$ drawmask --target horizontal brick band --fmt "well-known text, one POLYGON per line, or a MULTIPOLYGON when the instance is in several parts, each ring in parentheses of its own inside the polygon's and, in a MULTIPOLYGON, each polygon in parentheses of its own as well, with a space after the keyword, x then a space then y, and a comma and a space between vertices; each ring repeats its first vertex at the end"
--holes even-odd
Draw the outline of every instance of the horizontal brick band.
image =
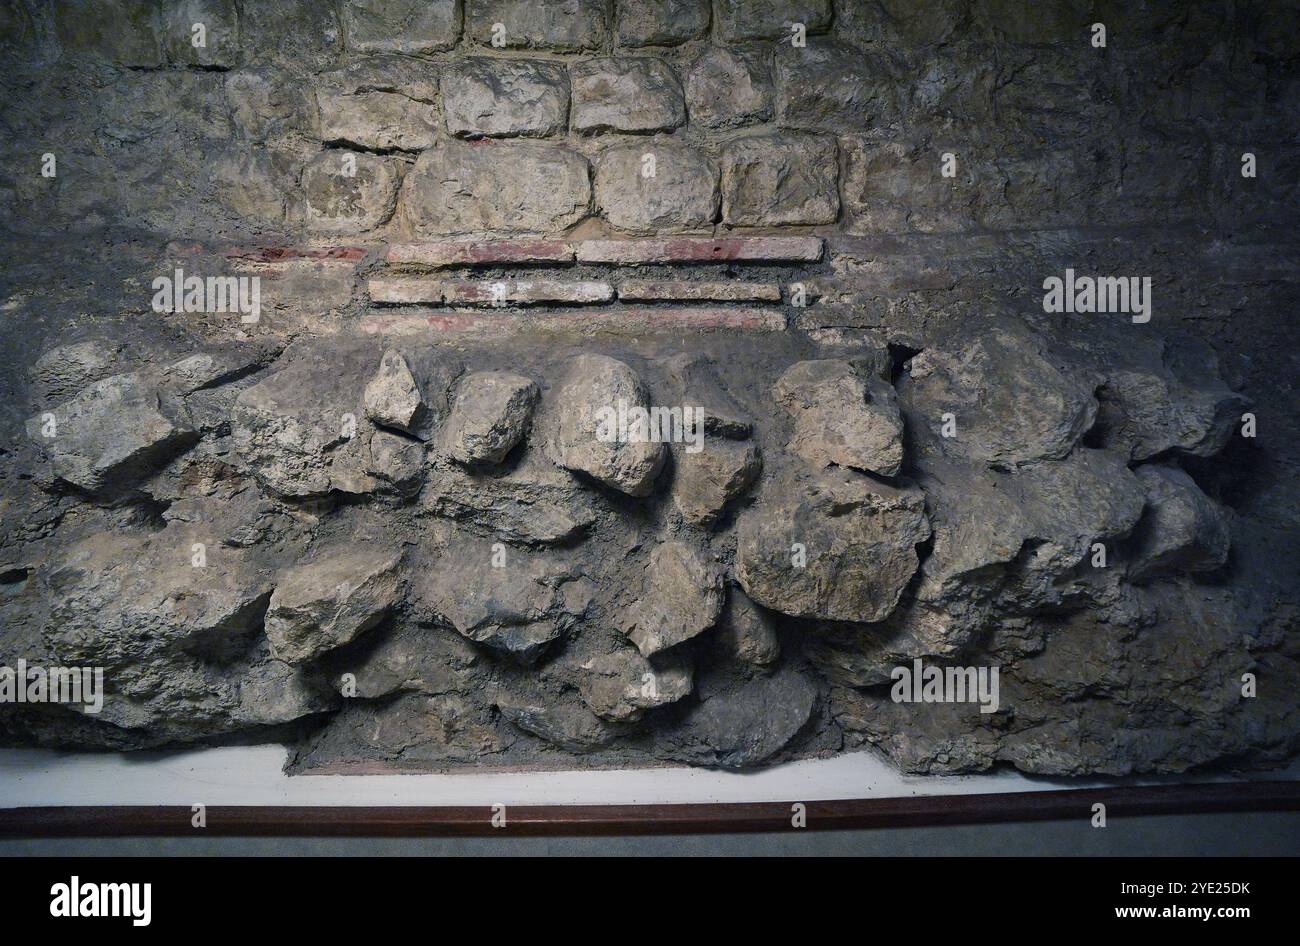
POLYGON ((740 237, 719 239, 682 237, 678 238, 627 240, 592 240, 575 243, 578 262, 624 264, 658 264, 742 261, 755 262, 815 262, 821 259, 823 248, 822 239, 815 237, 740 237))
POLYGON ((388 248, 387 263, 394 265, 424 266, 432 268, 520 263, 572 262, 576 256, 572 244, 563 241, 534 240, 530 241, 509 240, 505 241, 449 241, 422 243, 394 244, 388 248))
POLYGON ((694 282, 675 280, 657 281, 627 281, 620 284, 618 291, 620 299, 635 301, 716 301, 739 302, 780 302, 782 297, 780 285, 769 283, 735 282, 694 282))
POLYGON ((756 331, 781 331, 785 329, 785 316, 778 310, 741 307, 730 308, 696 307, 692 308, 642 308, 564 311, 524 315, 499 313, 447 312, 369 313, 361 320, 361 331, 368 334, 407 335, 435 332, 463 333, 491 337, 530 331, 600 332, 630 334, 657 331, 704 329, 734 329, 756 331))
POLYGON ((369 251, 363 247, 336 246, 330 247, 295 247, 276 246, 272 247, 230 247, 222 252, 227 258, 242 259, 261 262, 274 262, 294 260, 332 260, 356 262, 362 260, 369 251))
POLYGON ((534 280, 456 280, 450 281, 412 277, 383 277, 368 280, 368 290, 372 302, 389 305, 434 304, 477 306, 554 304, 580 304, 606 302, 613 298, 613 289, 608 283, 596 281, 534 280))

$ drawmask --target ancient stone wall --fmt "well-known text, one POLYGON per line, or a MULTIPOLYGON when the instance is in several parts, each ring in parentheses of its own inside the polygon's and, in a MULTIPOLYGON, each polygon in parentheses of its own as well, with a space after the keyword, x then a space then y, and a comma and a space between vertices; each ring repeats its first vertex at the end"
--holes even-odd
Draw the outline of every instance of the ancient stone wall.
POLYGON ((1300 15, 1293 4, 992 0, 13 0, 2 3, 0 378, 0 665, 102 670, 103 706, 89 714, 43 699, 0 709, 8 743, 136 748, 250 735, 296 742, 295 769, 680 763, 737 767, 874 746, 910 772, 962 772, 1008 764, 1040 774, 1123 773, 1277 763, 1300 745, 1300 486, 1297 206, 1300 15), (926 667, 969 689, 933 701, 921 685, 926 667))

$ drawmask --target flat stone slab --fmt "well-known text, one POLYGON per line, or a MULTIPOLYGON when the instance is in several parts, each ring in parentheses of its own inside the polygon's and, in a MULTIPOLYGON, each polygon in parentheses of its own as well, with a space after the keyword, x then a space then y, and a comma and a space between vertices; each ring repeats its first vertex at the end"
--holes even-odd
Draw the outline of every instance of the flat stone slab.
POLYGON ((721 301, 736 302, 745 301, 780 302, 782 297, 781 287, 774 283, 734 282, 694 282, 671 280, 639 280, 623 282, 618 289, 619 299, 637 301, 721 301))
POLYGON ((818 237, 745 237, 720 239, 681 237, 677 238, 630 240, 590 240, 576 244, 576 257, 579 262, 625 264, 629 265, 744 261, 757 262, 815 262, 821 260, 824 242, 818 237))
POLYGON ((388 249, 385 260, 391 265, 405 265, 435 268, 463 266, 485 266, 509 263, 531 263, 572 262, 576 256, 572 243, 561 241, 537 240, 515 240, 483 241, 461 240, 420 243, 393 244, 388 249))
POLYGON ((528 332, 556 332, 594 334, 632 334, 655 331, 726 329, 757 331, 785 331, 786 325, 784 313, 775 309, 747 307, 684 307, 680 308, 630 308, 564 311, 541 313, 433 312, 369 313, 360 322, 361 333, 388 336, 409 336, 432 332, 461 333, 489 338, 528 332))
POLYGON ((448 281, 415 277, 370 278, 368 288, 372 303, 391 305, 426 304, 485 306, 508 306, 552 303, 577 304, 606 302, 613 299, 614 291, 609 283, 597 281, 531 280, 462 280, 448 281))

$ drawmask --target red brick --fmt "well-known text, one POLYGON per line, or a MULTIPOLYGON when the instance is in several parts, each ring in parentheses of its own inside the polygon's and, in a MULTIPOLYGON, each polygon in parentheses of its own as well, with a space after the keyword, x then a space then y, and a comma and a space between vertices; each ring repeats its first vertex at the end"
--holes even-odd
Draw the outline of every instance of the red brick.
POLYGON ((639 301, 714 301, 737 302, 780 302, 782 297, 780 285, 769 283, 737 282, 696 282, 673 280, 651 281, 623 281, 618 290, 620 299, 639 301))
POLYGON ((508 241, 450 241, 423 243, 395 244, 389 247, 386 261, 392 265, 410 265, 434 268, 519 263, 571 262, 574 258, 573 244, 563 241, 533 240, 512 240, 508 241))
POLYGON ((505 292, 503 305, 512 306, 553 303, 566 304, 581 304, 607 302, 613 298, 613 289, 608 283, 595 281, 531 279, 525 280, 445 280, 414 277, 377 277, 369 280, 368 285, 371 301, 378 304, 436 304, 474 306, 491 306, 495 304, 494 288, 499 285, 504 287, 505 292))
POLYGON ((292 260, 331 260, 356 262, 364 259, 368 251, 365 247, 334 246, 330 247, 294 247, 274 246, 272 247, 232 247, 225 250, 223 255, 229 258, 243 259, 260 262, 276 262, 292 260))
POLYGON ((597 240, 583 241, 575 244, 578 262, 625 264, 629 265, 742 261, 753 262, 814 262, 821 259, 823 248, 822 240, 817 237, 733 237, 719 239, 687 237, 632 240, 597 240))
POLYGON ((756 331, 780 331, 785 329, 785 317, 779 310, 758 308, 683 307, 673 308, 586 309, 531 314, 448 312, 371 313, 362 318, 361 331, 370 334, 405 335, 439 332, 473 334, 488 337, 531 331, 559 331, 589 334, 604 333, 621 334, 700 329, 732 329, 756 331))

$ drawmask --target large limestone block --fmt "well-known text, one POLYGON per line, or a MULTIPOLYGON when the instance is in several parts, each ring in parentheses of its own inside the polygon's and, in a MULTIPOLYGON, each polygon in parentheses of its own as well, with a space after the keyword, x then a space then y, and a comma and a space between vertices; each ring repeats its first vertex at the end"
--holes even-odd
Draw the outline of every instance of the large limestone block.
POLYGON ((793 35, 792 26, 801 23, 808 34, 825 31, 830 25, 832 18, 831 0, 718 0, 718 28, 721 36, 729 42, 770 39, 788 39, 793 35))
POLYGON ((531 379, 505 371, 486 371, 469 374, 461 380, 445 429, 447 453, 456 461, 470 465, 500 463, 526 437, 540 393, 537 386, 531 379))
POLYGON ((606 131, 637 133, 671 130, 684 123, 686 118, 683 89, 672 69, 662 60, 650 58, 606 58, 586 61, 573 68, 573 91, 572 124, 575 130, 588 133, 606 131))
POLYGON ((882 620, 893 611, 919 563, 916 547, 931 535, 922 491, 892 488, 846 470, 830 470, 817 478, 771 490, 771 499, 741 515, 737 529, 736 578, 754 602, 791 616, 839 621, 874 622, 882 620))
POLYGON ((415 236, 474 234, 490 231, 521 233, 555 233, 573 225, 587 215, 592 197, 587 159, 563 146, 536 142, 493 141, 474 144, 448 141, 422 154, 407 176, 401 199, 404 219, 415 236))
POLYGON ((767 134, 737 139, 722 148, 722 212, 724 222, 737 226, 774 226, 830 224, 837 220, 840 206, 837 185, 837 156, 835 140, 809 134, 792 133, 788 134, 767 134))
POLYGON ((707 32, 710 21, 710 0, 622 0, 617 5, 617 40, 623 46, 674 46, 702 36, 707 32))
POLYGON ((766 67, 756 54, 738 52, 712 47, 703 52, 693 64, 687 78, 686 89, 688 109, 692 122, 711 128, 742 127, 771 119, 773 111, 773 86, 766 67))
POLYGON ((549 450, 557 465, 590 476, 606 485, 632 496, 648 496, 654 487, 654 480, 664 465, 667 451, 663 443, 650 441, 647 431, 638 431, 630 422, 623 430, 618 422, 619 412, 649 408, 648 393, 636 372, 623 362, 601 355, 580 355, 570 363, 566 377, 556 395, 559 415, 549 450))
POLYGON ((302 177, 308 226, 314 230, 331 233, 353 234, 366 232, 387 222, 393 213, 400 181, 399 165, 394 159, 376 155, 329 149, 320 153, 307 164, 302 177))
POLYGON ((340 13, 344 30, 350 49, 372 52, 392 52, 406 54, 432 52, 451 48, 458 40, 461 28, 461 0, 342 0, 340 13))
POLYGON ((563 132, 567 126, 569 102, 569 74, 563 66, 549 62, 475 57, 449 66, 442 73, 440 85, 448 132, 458 137, 544 137, 563 132))
POLYGON ((561 52, 575 52, 599 48, 608 35, 606 16, 608 5, 602 0, 529 0, 523 3, 516 0, 466 0, 466 31, 469 38, 486 47, 540 49, 561 52))
POLYGON ((658 545, 651 554, 646 569, 641 596, 622 621, 622 630, 644 656, 650 657, 695 637, 715 624, 723 606, 723 585, 720 572, 687 544, 673 541, 658 545))
POLYGON ((793 419, 794 430, 789 446, 792 451, 819 468, 834 464, 888 476, 897 476, 903 459, 903 424, 893 387, 884 381, 864 378, 847 362, 835 358, 797 362, 779 378, 774 388, 775 398, 793 419))
POLYGON ((601 213, 615 228, 641 233, 688 230, 710 226, 716 217, 718 205, 718 171, 712 162, 693 148, 666 141, 655 141, 640 145, 615 146, 602 152, 595 162, 596 203, 601 213))

